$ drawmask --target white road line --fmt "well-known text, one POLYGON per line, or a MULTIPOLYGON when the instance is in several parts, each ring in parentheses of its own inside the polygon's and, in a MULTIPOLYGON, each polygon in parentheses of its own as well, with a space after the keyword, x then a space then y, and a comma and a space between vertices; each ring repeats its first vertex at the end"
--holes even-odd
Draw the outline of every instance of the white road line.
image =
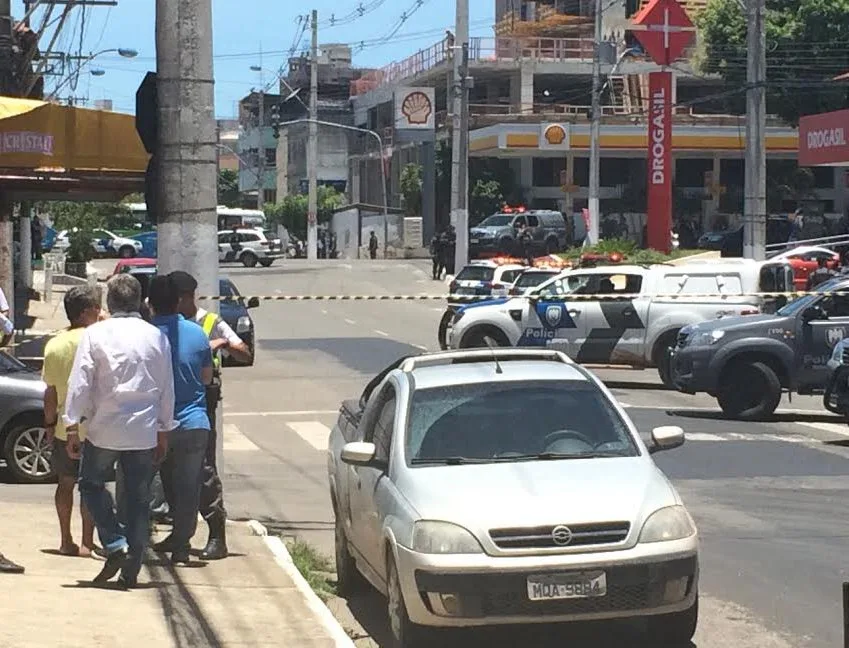
POLYGON ((728 437, 732 440, 737 441, 755 441, 760 440, 758 436, 746 434, 736 433, 728 433, 728 437))
POLYGON ((423 345, 413 344, 412 346, 416 348, 424 351, 428 351, 428 347, 427 347, 423 345))
POLYGON ((297 417, 323 415, 331 415, 338 414, 339 410, 298 410, 294 411, 259 411, 237 412, 225 412, 223 417, 297 417))
POLYGON ((814 439, 807 437, 798 435, 788 436, 773 434, 767 434, 762 437, 770 440, 791 443, 795 443, 799 444, 804 443, 816 443, 814 439))
POLYGON ((431 308, 432 311, 440 313, 442 313, 446 310, 443 308, 431 308))
POLYGON ((223 450, 229 452, 258 451, 259 447, 252 442, 249 438, 242 434, 237 425, 224 423, 223 428, 223 450))
POLYGON ((685 433, 685 437, 686 441, 695 441, 700 442, 705 441, 709 441, 713 442, 718 441, 723 441, 727 440, 724 437, 712 434, 706 433, 685 433))
POLYGON ((305 441, 311 445, 317 450, 324 451, 328 449, 328 443, 331 430, 325 425, 319 422, 313 421, 306 421, 302 422, 290 422, 285 424, 294 431, 305 441))
POLYGON ((353 320, 345 318, 347 319, 343 320, 348 324, 350 325, 354 325, 357 323, 353 320))
POLYGON ((383 337, 389 337, 389 334, 381 330, 379 330, 375 329, 374 332, 379 335, 383 337))
POLYGON ((845 424, 838 424, 819 422, 799 422, 798 424, 818 430, 831 433, 845 437, 849 437, 849 427, 845 424))
POLYGON ((323 315, 327 315, 328 313, 329 312, 325 309, 322 309, 321 312, 323 315))

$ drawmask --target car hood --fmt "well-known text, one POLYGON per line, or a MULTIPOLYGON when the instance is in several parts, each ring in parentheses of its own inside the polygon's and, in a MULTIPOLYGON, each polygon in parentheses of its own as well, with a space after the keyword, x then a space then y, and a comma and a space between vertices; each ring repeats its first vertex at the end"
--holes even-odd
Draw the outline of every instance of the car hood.
POLYGON ((487 236, 491 237, 510 232, 512 228, 509 226, 491 226, 487 227, 479 227, 471 228, 470 233, 473 236, 487 236))
POLYGON ((0 393, 13 389, 30 391, 34 394, 41 394, 46 387, 39 373, 35 371, 23 370, 22 371, 6 372, 0 374, 0 393))
POLYGON ((483 531, 493 528, 516 527, 579 522, 626 521, 633 523, 659 508, 681 503, 672 486, 655 465, 644 457, 616 458, 554 461, 542 461, 456 466, 419 467, 410 469, 400 487, 422 519, 444 520, 483 531))
POLYGON ((789 318, 770 314, 763 314, 761 315, 752 315, 725 317, 700 323, 686 327, 684 330, 691 333, 697 330, 700 332, 707 332, 717 330, 723 330, 732 333, 742 333, 759 331, 768 326, 773 326, 777 327, 785 324, 789 318))

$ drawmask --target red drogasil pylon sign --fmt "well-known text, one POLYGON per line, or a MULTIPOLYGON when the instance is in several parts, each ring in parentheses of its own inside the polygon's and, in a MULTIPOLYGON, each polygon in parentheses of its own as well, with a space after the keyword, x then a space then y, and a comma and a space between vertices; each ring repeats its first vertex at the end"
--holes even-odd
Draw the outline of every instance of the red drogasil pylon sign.
POLYGON ((643 48, 655 63, 661 66, 669 66, 680 57, 693 40, 695 33, 695 27, 684 9, 677 0, 651 0, 648 4, 633 17, 631 29, 643 48))

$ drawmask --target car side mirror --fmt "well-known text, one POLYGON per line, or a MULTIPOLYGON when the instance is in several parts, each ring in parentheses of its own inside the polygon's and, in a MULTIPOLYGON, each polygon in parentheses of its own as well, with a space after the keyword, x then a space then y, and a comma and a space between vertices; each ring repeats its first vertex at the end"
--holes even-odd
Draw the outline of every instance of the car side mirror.
POLYGON ((374 443, 358 442, 346 443, 341 452, 341 460, 348 465, 368 467, 378 467, 375 465, 376 459, 376 447, 374 443))
POLYGON ((255 296, 250 298, 249 299, 247 303, 247 309, 251 309, 259 307, 260 303, 260 301, 258 297, 255 296))
POLYGON ((652 454, 680 447, 685 443, 685 434, 683 428, 676 426, 662 426, 652 429, 651 436, 653 444, 650 450, 652 454))
POLYGON ((828 319, 826 313, 821 307, 817 306, 812 306, 805 309, 802 314, 802 318, 805 323, 817 320, 828 319))

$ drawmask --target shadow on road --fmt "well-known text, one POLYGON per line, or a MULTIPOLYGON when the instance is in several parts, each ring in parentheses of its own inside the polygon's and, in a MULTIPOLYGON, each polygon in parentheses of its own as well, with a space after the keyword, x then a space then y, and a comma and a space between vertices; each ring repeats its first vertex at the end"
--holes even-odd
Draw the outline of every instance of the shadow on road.
MULTIPOLYGON (((646 641, 642 636, 639 622, 596 622, 579 626, 570 624, 514 626, 449 631, 436 633, 432 645, 442 648, 513 648, 520 646, 531 648, 561 648, 565 646, 580 646, 596 648, 661 648, 659 643, 646 641)), ((347 604, 347 608, 374 644, 382 648, 390 646, 390 631, 387 620, 385 599, 374 590, 345 601, 341 600, 331 601, 330 608, 334 609, 347 604)), ((664 643, 662 648, 696 648, 696 643, 689 642, 675 645, 664 643)))
POLYGON ((421 354, 421 349, 394 340, 369 337, 346 337, 342 338, 267 339, 259 340, 258 344, 261 349, 274 352, 320 352, 331 356, 339 362, 352 370, 371 376, 378 374, 392 363, 405 356, 421 354))
MULTIPOLYGON (((811 411, 810 414, 798 412, 792 413, 778 413, 756 423, 774 423, 778 422, 791 423, 827 423, 846 424, 846 419, 822 412, 811 411)), ((742 422, 747 422, 727 416, 719 409, 715 411, 680 409, 670 409, 665 412, 671 416, 676 416, 695 419, 742 422)))
POLYGON ((675 390, 661 383, 657 382, 621 381, 623 380, 606 380, 602 379, 605 385, 610 389, 632 390, 639 391, 675 391, 675 390))

